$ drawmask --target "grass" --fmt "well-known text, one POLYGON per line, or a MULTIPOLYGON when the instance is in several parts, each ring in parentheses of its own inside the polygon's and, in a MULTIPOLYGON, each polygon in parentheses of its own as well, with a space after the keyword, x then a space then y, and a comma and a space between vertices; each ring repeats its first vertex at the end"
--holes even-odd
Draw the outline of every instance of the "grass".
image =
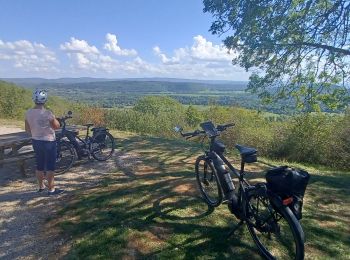
MULTIPOLYGON (((226 205, 222 205, 214 210, 207 207, 201 199, 197 190, 193 171, 195 158, 200 152, 199 148, 186 142, 122 133, 118 133, 121 152, 135 155, 143 161, 130 166, 118 168, 107 178, 102 180, 99 188, 77 190, 72 199, 58 214, 53 222, 69 241, 69 246, 65 254, 66 259, 204 259, 261 259, 246 227, 241 227, 230 240, 224 237, 238 221, 229 212, 226 205)), ((306 259, 350 259, 349 249, 350 245, 349 182, 350 172, 320 171, 314 168, 309 168, 312 175, 305 199, 302 223, 306 239, 306 259)), ((249 169, 251 178, 262 180, 264 176, 258 172, 268 166, 262 163, 253 165, 249 169)), ((269 164, 279 164, 269 160, 269 164)), ((236 164, 239 158, 235 157, 236 164)))

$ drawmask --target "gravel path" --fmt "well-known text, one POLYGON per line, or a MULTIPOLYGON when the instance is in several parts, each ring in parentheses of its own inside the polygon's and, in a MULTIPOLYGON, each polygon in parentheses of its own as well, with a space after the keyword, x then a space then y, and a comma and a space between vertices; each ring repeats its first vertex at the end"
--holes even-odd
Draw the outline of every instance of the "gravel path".
POLYGON ((47 192, 40 193, 36 192, 37 188, 36 180, 34 176, 34 162, 29 162, 30 167, 29 172, 31 177, 23 178, 15 165, 5 165, 0 171, 0 259, 58 259, 62 257, 60 248, 66 243, 65 238, 59 236, 59 232, 47 226, 46 221, 49 217, 54 218, 56 213, 64 204, 68 202, 76 190, 89 188, 98 186, 103 178, 110 175, 119 170, 120 170, 130 177, 133 175, 133 167, 141 162, 138 156, 134 154, 123 154, 116 152, 112 158, 106 162, 100 162, 84 160, 65 174, 59 175, 55 178, 56 186, 65 189, 65 193, 54 197, 47 196, 47 192))

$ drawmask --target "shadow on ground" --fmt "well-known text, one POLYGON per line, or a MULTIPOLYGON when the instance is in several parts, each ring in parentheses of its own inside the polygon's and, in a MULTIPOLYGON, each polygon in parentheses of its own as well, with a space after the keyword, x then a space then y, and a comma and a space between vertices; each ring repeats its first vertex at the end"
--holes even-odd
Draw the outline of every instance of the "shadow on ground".
MULTIPOLYGON (((120 142, 121 157, 115 161, 116 169, 102 179, 99 187, 80 190, 66 207, 59 212, 59 218, 52 220, 53 224, 61 228, 62 233, 70 237, 68 245, 61 254, 68 258, 99 258, 103 259, 120 258, 133 259, 142 258, 173 258, 180 259, 209 258, 260 259, 255 246, 245 227, 240 228, 231 239, 224 238, 230 229, 237 224, 237 220, 228 212, 226 205, 222 205, 216 209, 208 208, 198 195, 194 173, 194 160, 200 152, 198 146, 190 146, 188 143, 158 138, 133 136, 120 142), (133 159, 123 158, 123 154, 133 154, 133 159)), ((310 188, 310 196, 306 198, 303 223, 307 240, 307 257, 342 257, 342 250, 349 246, 348 233, 348 215, 345 211, 349 204, 349 198, 338 209, 339 217, 330 217, 329 206, 321 210, 314 207, 314 203, 326 203, 327 195, 317 190, 332 189, 335 193, 329 203, 335 203, 340 198, 348 194, 343 181, 348 180, 349 174, 342 176, 313 176, 310 188), (322 230, 321 224, 324 218, 334 226, 332 231, 322 230), (324 246, 337 239, 336 247, 324 246)), ((267 167, 260 165, 248 169, 250 178, 259 181, 264 180, 259 170, 267 167)))

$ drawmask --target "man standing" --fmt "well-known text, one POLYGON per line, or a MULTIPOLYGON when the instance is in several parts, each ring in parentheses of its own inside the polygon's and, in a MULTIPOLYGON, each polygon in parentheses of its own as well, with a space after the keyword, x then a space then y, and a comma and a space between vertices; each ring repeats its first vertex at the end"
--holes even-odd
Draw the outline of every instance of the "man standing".
POLYGON ((56 146, 55 129, 59 129, 60 124, 51 111, 45 109, 44 106, 48 98, 47 91, 38 89, 34 91, 32 98, 35 104, 34 108, 28 110, 25 117, 25 129, 27 133, 31 135, 33 147, 36 159, 36 174, 39 186, 38 192, 44 191, 45 187, 44 181, 45 177, 44 173, 46 172, 46 178, 48 182, 48 195, 54 195, 62 193, 65 190, 58 189, 54 187, 54 174, 56 158, 56 146))

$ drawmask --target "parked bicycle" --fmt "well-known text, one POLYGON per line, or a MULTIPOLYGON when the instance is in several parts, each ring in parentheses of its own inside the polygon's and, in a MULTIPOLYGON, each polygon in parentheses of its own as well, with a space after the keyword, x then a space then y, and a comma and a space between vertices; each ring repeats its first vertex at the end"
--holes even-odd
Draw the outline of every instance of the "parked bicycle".
POLYGON ((230 124, 214 126, 213 122, 205 122, 200 125, 203 130, 184 133, 182 127, 175 127, 175 131, 179 132, 187 139, 198 136, 202 136, 202 144, 207 137, 209 141, 209 149, 204 150, 204 155, 198 157, 195 163, 195 171, 198 187, 205 201, 209 206, 216 207, 226 200, 229 210, 241 221, 228 235, 229 238, 241 225, 245 223, 262 256, 267 259, 304 259, 304 234, 300 224, 302 200, 309 177, 305 171, 296 171, 287 167, 280 167, 270 170, 266 175, 267 183, 261 183, 251 184, 244 178, 246 173, 244 170, 245 164, 257 161, 257 149, 236 145, 241 157, 241 164, 240 171, 236 170, 224 155, 225 145, 216 139, 221 133, 235 124, 230 124), (231 178, 230 171, 238 178, 238 188, 236 188, 231 178), (286 184, 290 187, 281 187, 286 184))
POLYGON ((76 160, 79 160, 85 157, 91 159, 93 158, 99 161, 104 161, 108 159, 113 155, 115 147, 115 141, 113 136, 109 133, 109 129, 102 127, 96 127, 91 129, 93 133, 91 137, 90 134, 90 128, 94 125, 92 124, 85 124, 86 130, 86 134, 84 138, 79 137, 75 131, 71 131, 66 128, 66 120, 72 118, 72 113, 70 110, 67 115, 59 119, 62 127, 61 133, 57 135, 57 146, 56 173, 63 173, 70 169, 76 160))

